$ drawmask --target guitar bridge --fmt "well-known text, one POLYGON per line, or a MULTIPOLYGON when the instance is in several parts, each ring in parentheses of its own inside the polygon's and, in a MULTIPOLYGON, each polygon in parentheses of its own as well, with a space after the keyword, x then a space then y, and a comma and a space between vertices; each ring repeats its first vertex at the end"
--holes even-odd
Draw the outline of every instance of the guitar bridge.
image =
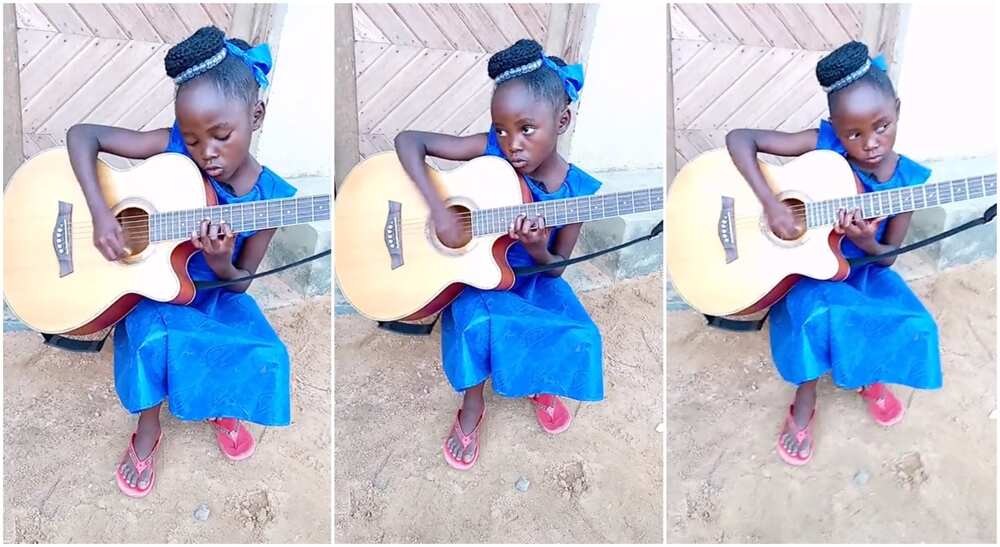
POLYGON ((384 241, 391 260, 391 269, 396 269, 403 265, 401 230, 401 203, 390 200, 386 222, 384 228, 384 241))
POLYGON ((57 218, 52 233, 52 241, 53 247, 59 266, 59 277, 65 277, 73 272, 72 247, 73 238, 72 235, 72 204, 59 201, 57 218))
POLYGON ((727 264, 735 261, 738 257, 735 232, 734 201, 733 197, 722 196, 722 201, 720 215, 718 223, 718 235, 725 252, 727 264))

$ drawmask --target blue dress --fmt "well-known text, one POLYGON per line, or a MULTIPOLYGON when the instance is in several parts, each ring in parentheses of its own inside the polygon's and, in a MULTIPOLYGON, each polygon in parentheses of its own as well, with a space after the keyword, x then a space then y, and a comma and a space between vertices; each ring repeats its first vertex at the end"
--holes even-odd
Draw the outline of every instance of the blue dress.
MULTIPOLYGON (((922 389, 940 388, 942 384, 937 328, 933 318, 899 275, 890 268, 873 263, 852 269, 848 278, 842 282, 821 281, 805 278, 799 281, 786 296, 770 309, 770 340, 773 359, 782 377, 793 384, 809 382, 830 371, 834 383, 843 388, 857 388, 879 382, 905 385, 922 389)), ((930 177, 930 170, 900 154, 895 172, 888 181, 882 182, 854 167, 855 172, 867 192, 922 184, 930 177)), ((824 120, 820 126, 817 148, 836 151, 846 156, 846 151, 836 135, 831 124, 824 120)), ((867 255, 845 237, 841 248, 847 258, 867 255)), ((880 223, 876 236, 881 242, 888 220, 880 223)))
MULTIPOLYGON (((270 426, 290 424, 290 368, 287 350, 252 297, 223 288, 199 290, 191 305, 182 306, 145 299, 117 325, 114 337, 114 359, 115 387, 122 404, 130 413, 136 413, 167 400, 172 413, 181 420, 201 420, 212 417, 229 417, 270 426)), ((264 167, 255 186, 245 195, 237 196, 226 186, 209 177, 221 204, 291 197, 297 189, 264 167)), ((189 260, 188 270, 193 280, 214 280, 218 279, 200 252, 189 260)), ((170 142, 165 152, 177 152, 190 156, 176 124, 171 131, 170 142)), ((238 256, 245 242, 255 232, 244 232, 236 235, 233 260, 238 256)))
MULTIPOLYGON (((442 356, 444 372, 455 391, 462 391, 479 384, 491 376, 494 391, 502 396, 517 397, 546 393, 582 401, 603 400, 602 345, 599 331, 565 280, 542 273, 518 277, 510 291, 488 291, 468 287, 442 314, 442 356)), ((594 194, 602 184, 572 164, 563 183, 555 192, 548 193, 542 184, 525 177, 535 202, 594 194)), ((515 243, 508 252, 509 263, 514 267, 534 265, 534 261, 521 243, 515 243)), ((485 154, 504 158, 495 134, 491 128, 485 154)), ((550 245, 558 230, 552 229, 550 245)))

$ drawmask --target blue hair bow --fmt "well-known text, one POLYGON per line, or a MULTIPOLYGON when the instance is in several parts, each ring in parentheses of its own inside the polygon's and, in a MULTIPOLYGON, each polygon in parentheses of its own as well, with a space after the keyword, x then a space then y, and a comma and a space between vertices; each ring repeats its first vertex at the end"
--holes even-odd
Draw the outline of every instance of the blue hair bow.
POLYGON ((579 95, 579 91, 582 90, 584 83, 584 73, 582 64, 567 65, 560 67, 545 55, 543 59, 544 64, 556 72, 562 81, 565 91, 571 102, 577 101, 579 95))
POLYGON ((883 54, 878 54, 875 58, 871 59, 871 64, 884 72, 888 72, 888 67, 887 62, 883 54))
POLYGON ((268 87, 269 83, 267 76, 271 69, 272 65, 272 60, 269 46, 266 43, 258 45, 247 50, 243 50, 231 42, 226 41, 226 47, 229 53, 241 59, 251 70, 255 79, 261 88, 264 89, 268 87))

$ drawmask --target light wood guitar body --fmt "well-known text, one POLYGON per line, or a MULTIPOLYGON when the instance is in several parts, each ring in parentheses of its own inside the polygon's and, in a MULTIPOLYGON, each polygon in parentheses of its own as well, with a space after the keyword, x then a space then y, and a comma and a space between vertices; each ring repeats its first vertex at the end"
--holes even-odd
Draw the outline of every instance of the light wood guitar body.
MULTIPOLYGON (((377 320, 415 320, 434 314, 453 300, 465 285, 484 289, 507 288, 513 285, 514 276, 504 256, 512 242, 505 234, 493 234, 473 238, 463 247, 452 250, 441 243, 434 232, 425 200, 403 169, 394 153, 388 152, 373 156, 356 166, 347 176, 335 200, 335 266, 338 283, 346 299, 363 314, 377 320), (400 263, 394 267, 387 247, 392 239, 398 243, 400 263), (399 204, 399 221, 394 224, 388 219, 390 204, 399 204)), ((518 205, 531 200, 510 165, 501 158, 483 157, 466 163, 453 171, 441 172, 428 167, 428 173, 439 195, 446 196, 446 202, 465 210, 518 205)))
POLYGON ((860 208, 866 220, 959 201, 996 195, 996 174, 865 193, 845 158, 832 151, 820 150, 807 153, 782 166, 759 163, 768 183, 777 196, 792 208, 801 224, 800 233, 793 240, 783 240, 771 232, 760 202, 731 160, 727 150, 721 149, 704 153, 685 165, 677 175, 669 190, 666 209, 666 261, 672 282, 680 296, 692 307, 706 314, 718 316, 741 315, 763 310, 781 298, 802 275, 821 280, 842 280, 849 275, 850 269, 840 250, 841 237, 832 230, 838 211, 860 208))
POLYGON ((197 251, 188 239, 204 220, 227 223, 234 232, 253 231, 329 219, 331 197, 327 194, 219 205, 213 188, 189 157, 173 153, 157 154, 131 170, 116 170, 100 160, 96 162, 99 186, 106 203, 116 215, 124 231, 128 256, 116 261, 107 261, 94 245, 92 219, 82 191, 74 175, 66 148, 54 148, 31 158, 14 173, 4 190, 4 297, 12 312, 31 329, 50 334, 90 334, 117 323, 143 298, 186 305, 194 299, 196 288, 187 271, 188 260, 197 251))
POLYGON ((531 202, 531 194, 505 159, 487 156, 474 159, 447 173, 426 167, 437 194, 462 217, 466 231, 466 244, 454 249, 441 244, 430 220, 430 212, 421 193, 403 169, 393 152, 374 155, 356 166, 345 179, 336 198, 335 265, 338 284, 346 299, 363 315, 379 321, 419 319, 431 315, 450 303, 466 285, 484 289, 509 289, 516 279, 505 255, 512 242, 506 235, 508 226, 518 214, 541 215, 549 227, 662 209, 662 187, 583 197, 531 202))
MULTIPOLYGON (((195 249, 189 242, 171 241, 136 246, 131 257, 118 261, 108 262, 93 244, 92 220, 82 191, 74 175, 65 148, 55 148, 41 153, 22 165, 11 178, 4 192, 4 293, 7 304, 16 316, 30 327, 41 332, 83 334, 95 332, 115 323, 137 304, 141 296, 164 302, 188 303, 194 296, 194 287, 186 272, 187 261, 195 249)), ((125 218, 145 212, 162 212, 203 207, 207 204, 207 191, 199 170, 189 159, 179 154, 161 154, 130 170, 116 170, 100 160, 97 164, 99 183, 106 202, 125 224, 139 221, 125 218)), ((139 224, 131 224, 133 231, 143 231, 139 224)))

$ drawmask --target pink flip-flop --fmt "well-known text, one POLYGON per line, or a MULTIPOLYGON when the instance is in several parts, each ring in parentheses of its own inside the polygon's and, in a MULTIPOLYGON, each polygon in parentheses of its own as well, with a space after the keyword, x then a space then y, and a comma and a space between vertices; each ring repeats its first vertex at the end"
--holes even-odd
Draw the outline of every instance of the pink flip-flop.
MULTIPOLYGON (((132 434, 127 448, 126 453, 138 475, 141 476, 146 469, 152 467, 154 462, 154 456, 158 450, 162 436, 162 430, 153 448, 145 459, 139 459, 135 451, 134 441, 136 434, 132 434)), ((130 485, 121 474, 121 465, 119 464, 115 473, 117 483, 120 490, 129 497, 138 498, 144 497, 150 493, 154 486, 156 477, 155 468, 151 469, 149 477, 149 483, 145 489, 139 488, 138 483, 134 486, 130 485)))
POLYGON ((564 404, 558 397, 548 394, 540 394, 529 398, 535 406, 535 412, 539 423, 543 430, 550 434, 557 434, 566 431, 569 427, 572 421, 572 415, 564 404))
POLYGON ((474 443, 473 458, 467 463, 460 459, 455 458, 451 453, 448 447, 448 439, 450 435, 445 437, 442 447, 444 458, 450 466, 458 470, 469 470, 476 462, 480 453, 480 436, 481 428, 485 415, 485 408, 472 432, 465 434, 461 427, 460 419, 461 413, 461 409, 458 410, 452 429, 457 435, 462 449, 461 453, 464 454, 468 446, 474 443))
POLYGON ((256 444, 251 434, 240 421, 234 418, 209 419, 216 430, 216 436, 219 447, 226 458, 236 461, 248 458, 254 453, 256 444))
POLYGON ((904 408, 902 404, 884 384, 879 383, 875 383, 860 390, 861 397, 866 401, 869 412, 878 424, 887 427, 894 425, 902 420, 904 412, 904 408))
POLYGON ((814 409, 806 426, 800 429, 794 420, 793 415, 793 411, 794 405, 790 405, 788 414, 785 423, 789 432, 793 432, 795 439, 800 447, 804 440, 809 440, 808 453, 804 458, 800 456, 789 453, 785 448, 782 442, 782 432, 779 432, 777 443, 777 451, 782 460, 791 465, 796 466, 804 465, 810 461, 815 451, 815 444, 813 436, 813 427, 815 415, 815 409, 814 409))

